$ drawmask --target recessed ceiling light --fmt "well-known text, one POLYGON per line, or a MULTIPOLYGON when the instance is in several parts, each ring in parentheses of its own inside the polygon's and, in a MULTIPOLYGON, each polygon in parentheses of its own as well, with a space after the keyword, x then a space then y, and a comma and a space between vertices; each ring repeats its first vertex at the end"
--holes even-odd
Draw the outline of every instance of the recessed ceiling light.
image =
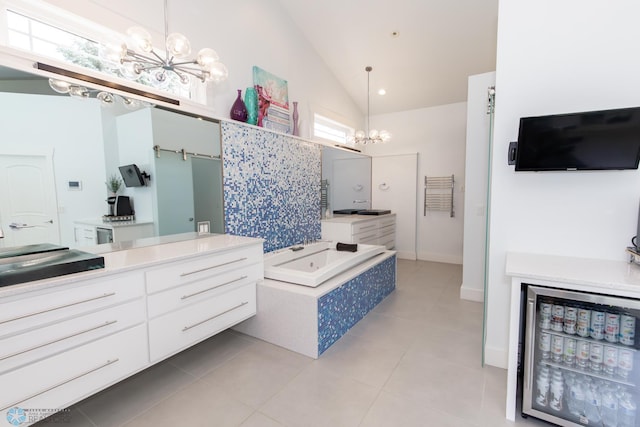
POLYGON ((397 31, 392 31, 391 33, 391 37, 394 38, 400 37, 399 36, 399 32, 397 31))
POLYGON ((378 94, 380 95, 384 95, 386 94, 386 90, 382 88, 378 90, 378 94))

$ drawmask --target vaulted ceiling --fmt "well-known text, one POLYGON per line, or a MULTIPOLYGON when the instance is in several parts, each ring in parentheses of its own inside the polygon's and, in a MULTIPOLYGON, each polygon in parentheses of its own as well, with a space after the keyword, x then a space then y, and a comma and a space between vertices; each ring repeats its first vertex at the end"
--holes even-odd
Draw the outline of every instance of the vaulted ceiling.
POLYGON ((371 115, 389 113, 465 101, 467 94, 467 76, 495 70, 498 0, 325 0, 319 1, 279 0, 285 9, 360 108, 366 114, 367 88, 366 66, 371 65, 371 115), (381 87, 387 91, 382 97, 376 93, 381 87))

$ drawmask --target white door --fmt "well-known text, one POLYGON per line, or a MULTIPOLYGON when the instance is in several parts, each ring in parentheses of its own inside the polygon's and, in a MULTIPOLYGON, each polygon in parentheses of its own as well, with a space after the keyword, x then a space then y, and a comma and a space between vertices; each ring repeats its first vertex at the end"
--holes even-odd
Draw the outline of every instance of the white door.
POLYGON ((0 240, 0 247, 6 247, 43 243, 60 244, 60 237, 57 210, 57 201, 51 156, 40 155, 0 154, 0 225, 4 234, 4 238, 0 240))
POLYGON ((338 159, 334 161, 333 170, 333 182, 330 184, 330 188, 333 193, 333 203, 332 210, 351 209, 371 209, 371 158, 367 158, 349 159, 338 159))
POLYGON ((399 258, 409 259, 413 260, 417 259, 416 239, 417 229, 417 193, 418 189, 417 162, 417 154, 408 154, 376 157, 372 158, 372 209, 389 209, 396 214, 396 245, 395 249, 399 258))

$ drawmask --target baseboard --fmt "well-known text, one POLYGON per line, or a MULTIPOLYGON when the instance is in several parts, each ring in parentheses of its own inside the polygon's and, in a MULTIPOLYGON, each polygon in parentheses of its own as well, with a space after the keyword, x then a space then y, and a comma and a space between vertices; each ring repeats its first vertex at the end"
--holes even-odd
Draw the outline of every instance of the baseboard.
POLYGON ((465 288, 464 283, 460 288, 460 298, 466 300, 474 301, 479 302, 484 302, 484 291, 481 289, 466 287, 465 288))
POLYGON ((439 254, 431 253, 422 252, 418 253, 418 260, 446 263, 453 264, 462 264, 462 255, 453 255, 439 254))
POLYGON ((497 348, 485 345, 484 356, 485 354, 485 364, 504 369, 507 369, 508 365, 508 353, 506 349, 501 348, 497 348))
POLYGON ((396 254, 397 258, 401 259, 410 260, 415 260, 418 258, 417 257, 415 252, 405 251, 397 251, 396 254))

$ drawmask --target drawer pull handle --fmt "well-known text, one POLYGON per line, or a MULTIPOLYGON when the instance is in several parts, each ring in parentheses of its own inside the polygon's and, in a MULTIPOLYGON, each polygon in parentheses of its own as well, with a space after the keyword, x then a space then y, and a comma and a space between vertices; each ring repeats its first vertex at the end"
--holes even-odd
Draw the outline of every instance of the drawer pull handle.
POLYGON ((223 263, 208 267, 200 269, 185 273, 180 274, 180 277, 183 277, 198 273, 209 270, 221 267, 227 265, 240 262, 247 260, 247 259, 248 258, 244 257, 239 259, 223 263))
POLYGON ((376 224, 373 224, 371 225, 360 227, 360 231, 368 229, 375 227, 376 227, 376 224))
POLYGON ((377 237, 377 234, 371 234, 373 235, 364 236, 360 237, 360 241, 377 237))
POLYGON ((113 320, 111 321, 107 321, 99 325, 86 329, 82 330, 66 336, 34 346, 5 356, 0 357, 0 361, 38 349, 61 341, 84 334, 85 333, 89 332, 117 323, 117 320, 113 320))
POLYGON ((239 304, 222 312, 211 317, 189 326, 185 326, 182 330, 182 332, 186 332, 188 330, 205 323, 232 311, 245 305, 248 304, 248 301, 239 304))
POLYGON ((0 324, 6 323, 42 314, 60 309, 69 307, 105 298, 116 295, 116 292, 110 292, 99 296, 86 299, 66 304, 35 312, 23 315, 13 318, 5 320, 0 320, 0 324))
POLYGON ((27 397, 13 403, 1 409, 0 411, 4 411, 9 408, 16 406, 28 400, 43 394, 54 389, 99 370, 106 367, 119 361, 119 358, 115 358, 117 359, 108 360, 103 364, 91 369, 76 375, 73 377, 53 385, 43 390, 37 392, 27 397))
POLYGON ((246 279, 248 276, 245 275, 233 280, 225 282, 209 288, 190 294, 182 296, 180 300, 183 300, 196 296, 214 289, 240 281, 246 279))

